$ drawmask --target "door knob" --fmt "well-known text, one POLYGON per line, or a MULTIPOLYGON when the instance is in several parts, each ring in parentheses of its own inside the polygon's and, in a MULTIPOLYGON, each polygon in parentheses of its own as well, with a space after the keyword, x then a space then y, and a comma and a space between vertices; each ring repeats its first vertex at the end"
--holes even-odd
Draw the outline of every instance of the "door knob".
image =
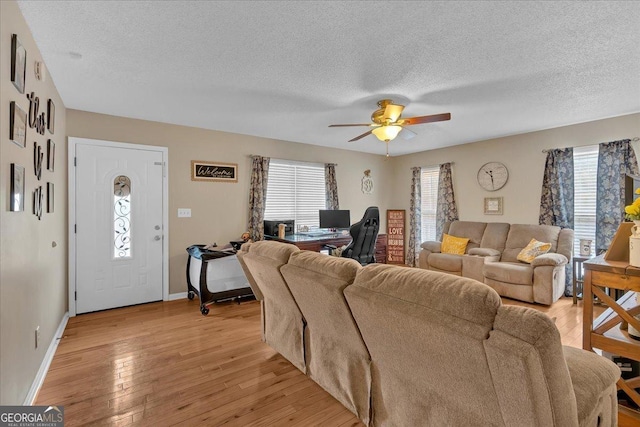
POLYGON ((154 240, 157 241, 161 240, 161 236, 157 235, 155 237, 154 235, 154 240))

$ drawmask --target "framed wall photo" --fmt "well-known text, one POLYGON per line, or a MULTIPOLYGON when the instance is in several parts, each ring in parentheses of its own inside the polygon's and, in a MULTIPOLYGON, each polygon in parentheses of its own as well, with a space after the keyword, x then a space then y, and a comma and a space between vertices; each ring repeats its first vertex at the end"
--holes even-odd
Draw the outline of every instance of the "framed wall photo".
POLYGON ((47 170, 54 172, 55 166, 55 143, 50 139, 48 139, 47 144, 47 170))
POLYGON ((54 134, 55 116, 55 105, 53 101, 54 100, 49 99, 48 101, 47 108, 47 128, 49 132, 49 133, 54 134))
POLYGON ((237 183, 238 179, 238 165, 233 163, 212 162, 204 161, 197 161, 193 160, 191 163, 191 180, 194 181, 230 182, 237 183))
POLYGON ((25 176, 25 168, 16 164, 12 163, 11 166, 10 199, 10 211, 16 212, 19 211, 24 211, 25 176))
POLYGON ((10 140, 22 148, 26 147, 27 114, 24 110, 23 111, 17 103, 13 100, 10 104, 10 140))
POLYGON ((485 197, 484 200, 484 214, 503 215, 503 197, 485 197))
POLYGON ((47 213, 53 213, 54 211, 54 184, 48 181, 47 186, 47 213))
POLYGON ((11 80, 14 85, 21 94, 25 94, 26 66, 26 51, 19 40, 16 34, 12 34, 12 45, 11 68, 11 80))

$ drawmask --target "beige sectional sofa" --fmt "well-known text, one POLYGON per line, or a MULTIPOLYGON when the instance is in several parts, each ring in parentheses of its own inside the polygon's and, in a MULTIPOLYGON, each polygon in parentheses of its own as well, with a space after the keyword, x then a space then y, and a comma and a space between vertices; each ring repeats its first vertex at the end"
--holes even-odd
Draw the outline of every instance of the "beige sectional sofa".
POLYGON ((573 246, 573 230, 555 226, 456 221, 445 224, 443 232, 456 237, 470 238, 464 255, 441 253, 441 242, 430 241, 421 243, 422 250, 419 255, 419 268, 443 272, 471 278, 487 284, 493 288, 502 296, 524 301, 550 305, 563 295, 565 288, 565 266, 571 261, 573 246), (552 245, 550 251, 537 257, 529 264, 518 261, 516 256, 525 248, 532 238, 552 245))
POLYGON ((424 425, 475 426, 615 426, 617 422, 616 382, 621 373, 615 364, 593 353, 561 345, 559 333, 552 320, 544 314, 529 308, 503 305, 499 295, 490 287, 475 280, 425 270, 378 264, 363 267, 354 261, 296 249, 284 243, 265 241, 243 245, 238 257, 250 276, 250 282, 263 297, 264 335, 272 347, 288 349, 297 342, 302 328, 304 372, 361 419, 366 426, 415 426, 424 425), (269 288, 281 288, 284 283, 288 290, 281 305, 269 288), (290 304, 289 295, 294 299, 295 305, 290 304))

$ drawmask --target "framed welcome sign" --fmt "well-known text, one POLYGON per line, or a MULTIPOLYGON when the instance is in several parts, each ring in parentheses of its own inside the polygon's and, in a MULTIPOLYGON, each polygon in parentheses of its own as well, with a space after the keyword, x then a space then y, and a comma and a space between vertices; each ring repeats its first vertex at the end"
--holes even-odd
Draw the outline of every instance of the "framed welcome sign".
POLYGON ((232 163, 212 162, 191 160, 191 177, 192 181, 232 182, 237 183, 238 179, 238 164, 232 163))

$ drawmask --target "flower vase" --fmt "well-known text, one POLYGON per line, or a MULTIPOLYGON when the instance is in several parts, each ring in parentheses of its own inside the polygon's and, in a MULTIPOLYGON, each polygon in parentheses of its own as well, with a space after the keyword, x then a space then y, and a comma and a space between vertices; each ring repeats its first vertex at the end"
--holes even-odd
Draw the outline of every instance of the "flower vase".
POLYGON ((631 229, 631 235, 629 238, 629 264, 636 267, 640 267, 640 220, 634 220, 634 225, 631 229))

